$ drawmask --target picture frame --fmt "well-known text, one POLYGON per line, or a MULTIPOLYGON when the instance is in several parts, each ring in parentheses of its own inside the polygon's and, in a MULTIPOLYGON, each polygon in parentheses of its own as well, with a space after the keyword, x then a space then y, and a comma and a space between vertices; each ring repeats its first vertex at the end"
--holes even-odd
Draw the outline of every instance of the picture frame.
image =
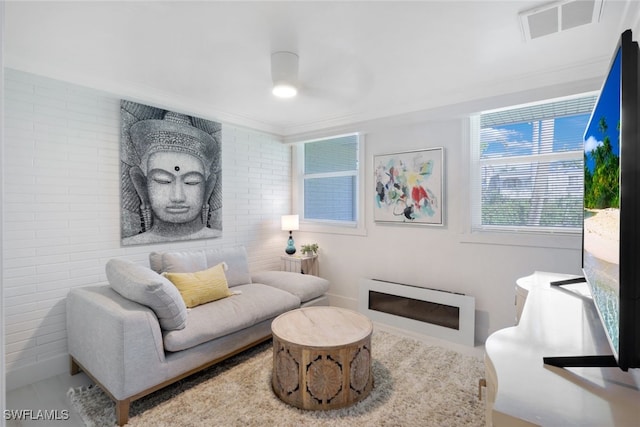
POLYGON ((439 147, 379 155, 373 155, 374 185, 374 223, 390 223, 440 226, 444 225, 444 147, 439 147))
POLYGON ((222 237, 222 170, 221 165, 222 131, 221 123, 198 117, 122 99, 120 103, 121 131, 120 137, 121 231, 121 245, 125 246, 216 238, 222 237))

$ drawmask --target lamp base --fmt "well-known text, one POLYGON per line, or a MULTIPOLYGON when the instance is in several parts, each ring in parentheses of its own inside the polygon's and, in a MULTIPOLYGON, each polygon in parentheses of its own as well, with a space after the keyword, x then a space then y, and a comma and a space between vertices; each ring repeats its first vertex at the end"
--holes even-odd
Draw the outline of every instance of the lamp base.
POLYGON ((291 255, 295 254, 296 250, 295 246, 294 241, 291 235, 290 235, 287 242, 287 246, 285 249, 285 253, 289 254, 287 255, 291 255))

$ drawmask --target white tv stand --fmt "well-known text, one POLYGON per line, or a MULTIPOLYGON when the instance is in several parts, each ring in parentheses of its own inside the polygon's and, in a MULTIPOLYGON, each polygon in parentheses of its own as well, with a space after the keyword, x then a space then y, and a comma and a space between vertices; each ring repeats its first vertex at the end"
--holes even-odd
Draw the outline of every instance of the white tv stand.
POLYGON ((516 290, 516 306, 522 310, 517 326, 495 332, 486 340, 487 426, 637 426, 640 415, 640 368, 624 372, 618 368, 559 368, 543 364, 543 356, 572 356, 612 354, 586 283, 568 285, 562 288, 550 287, 549 282, 576 277, 552 273, 537 272, 518 280, 516 290))

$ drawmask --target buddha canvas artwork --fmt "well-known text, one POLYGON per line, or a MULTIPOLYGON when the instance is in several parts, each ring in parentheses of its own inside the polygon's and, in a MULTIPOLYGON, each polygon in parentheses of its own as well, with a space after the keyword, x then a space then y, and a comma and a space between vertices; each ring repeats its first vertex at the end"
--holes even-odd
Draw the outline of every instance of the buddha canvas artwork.
POLYGON ((123 246, 220 237, 222 233, 221 140, 221 124, 216 122, 129 101, 121 100, 121 150, 120 154, 121 182, 121 239, 123 246))

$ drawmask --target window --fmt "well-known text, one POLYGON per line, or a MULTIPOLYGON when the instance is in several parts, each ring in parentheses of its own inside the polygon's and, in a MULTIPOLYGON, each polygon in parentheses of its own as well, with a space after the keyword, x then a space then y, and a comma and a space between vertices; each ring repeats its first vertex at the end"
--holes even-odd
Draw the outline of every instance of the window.
POLYGON ((360 188, 362 180, 360 174, 361 157, 360 138, 358 134, 352 134, 299 143, 297 160, 299 172, 298 187, 298 202, 301 222, 320 224, 327 226, 358 227, 361 222, 360 208, 362 204, 360 198, 362 192, 360 188))
POLYGON ((584 175, 583 158, 583 135, 596 99, 595 95, 577 97, 483 113, 472 119, 471 187, 471 231, 516 231, 564 233, 578 233, 582 230, 583 212, 582 200, 584 175))

